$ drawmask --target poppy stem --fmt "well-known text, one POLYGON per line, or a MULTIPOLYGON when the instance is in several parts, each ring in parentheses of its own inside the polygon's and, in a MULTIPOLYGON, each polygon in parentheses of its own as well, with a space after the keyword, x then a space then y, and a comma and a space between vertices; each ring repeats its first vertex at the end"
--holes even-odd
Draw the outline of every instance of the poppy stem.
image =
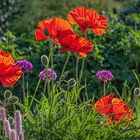
POLYGON ((80 74, 79 81, 79 85, 80 85, 83 73, 84 70, 85 60, 83 57, 82 64, 80 74))
MULTIPOLYGON (((48 80, 48 97, 50 93, 50 102, 52 106, 53 99, 51 98, 53 98, 53 94, 54 92, 53 87, 54 83, 53 80, 51 81, 48 80), (52 89, 51 93, 50 91, 50 86, 52 89)), ((49 36, 49 44, 51 49, 50 52, 50 59, 51 63, 50 61, 51 65, 50 63, 51 67, 52 72, 54 68, 53 63, 53 43, 50 38, 49 36)))
POLYGON ((67 58, 63 67, 62 72, 59 79, 58 84, 58 86, 60 86, 62 77, 64 73, 66 66, 70 57, 70 52, 68 52, 68 54, 67 58))
POLYGON ((106 93, 106 81, 103 81, 103 94, 105 97, 106 93))
POLYGON ((32 105, 36 94, 40 84, 41 81, 40 78, 35 89, 35 91, 32 97, 32 99, 30 103, 30 109, 32 105))
POLYGON ((79 85, 78 72, 79 59, 79 57, 77 57, 76 64, 76 87, 78 90, 79 85))

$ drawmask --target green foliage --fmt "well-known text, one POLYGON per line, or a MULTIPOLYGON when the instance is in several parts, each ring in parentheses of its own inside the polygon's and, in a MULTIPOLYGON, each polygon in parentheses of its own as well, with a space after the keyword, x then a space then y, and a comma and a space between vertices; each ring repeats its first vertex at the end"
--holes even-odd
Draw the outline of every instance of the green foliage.
POLYGON ((140 13, 140 8, 139 10, 140 4, 140 0, 125 0, 124 3, 124 7, 123 12, 124 16, 127 15, 134 13, 140 13))
POLYGON ((12 26, 15 19, 19 19, 19 15, 23 12, 22 11, 21 9, 18 5, 21 0, 1 0, 0 3, 0 35, 4 33, 6 31, 10 29, 11 29, 12 26))
MULTIPOLYGON (((111 14, 108 18, 110 23, 107 32, 102 36, 97 37, 88 29, 88 37, 94 45, 94 49, 92 53, 90 53, 87 59, 83 76, 82 83, 87 83, 87 87, 89 91, 93 91, 87 95, 95 93, 99 93, 96 89, 96 84, 100 82, 95 82, 95 73, 100 69, 108 69, 112 71, 114 76, 115 84, 121 93, 122 86, 125 80, 131 85, 136 81, 132 72, 133 68, 137 72, 138 72, 140 61, 139 57, 140 55, 140 32, 139 28, 135 28, 134 24, 126 24, 130 23, 131 19, 135 19, 137 24, 139 20, 139 15, 134 14, 130 19, 130 15, 126 16, 126 21, 124 21, 117 15, 113 15, 111 14)), ((5 50, 10 51, 16 60, 22 59, 26 59, 32 62, 34 67, 33 71, 29 75, 25 76, 28 78, 30 76, 33 81, 38 81, 37 75, 42 68, 40 64, 40 56, 43 55, 49 56, 50 48, 45 43, 47 42, 39 42, 24 35, 20 37, 15 37, 11 32, 7 32, 0 40, 0 47, 5 50)), ((66 60, 66 54, 61 54, 57 53, 60 46, 54 46, 53 49, 54 53, 54 57, 55 69, 57 72, 58 76, 60 76, 60 72, 66 60)), ((76 60, 72 58, 76 57, 72 55, 69 61, 68 69, 67 67, 66 72, 68 77, 73 77, 73 71, 74 73, 73 66, 75 68, 76 60)), ((29 82, 33 88, 36 84, 29 81, 29 82)), ((76 30, 79 34, 80 32, 77 27, 76 30)), ((32 91, 34 89, 27 89, 32 91)), ((33 39, 33 35, 31 33, 32 37, 33 39)), ((79 68, 80 69, 81 65, 79 68)))
MULTIPOLYGON (((61 139, 74 140, 72 139, 79 140, 77 139, 84 140, 96 139, 100 140, 102 139, 106 140, 111 139, 109 140, 130 139, 135 139, 140 137, 140 128, 139 130, 140 121, 138 115, 139 114, 132 114, 134 115, 133 120, 129 125, 121 124, 122 125, 116 124, 108 126, 102 124, 106 120, 105 118, 100 116, 96 111, 92 110, 90 105, 88 104, 94 103, 94 99, 89 100, 83 103, 79 97, 81 93, 76 90, 76 86, 72 88, 65 90, 61 88, 58 89, 55 84, 52 90, 52 91, 48 93, 50 95, 43 95, 42 93, 42 97, 38 100, 35 100, 35 105, 30 110, 28 105, 24 106, 18 102, 17 106, 18 105, 24 114, 25 111, 28 117, 23 123, 25 131, 25 135, 26 139, 32 139, 39 140, 37 139, 44 140, 42 139, 49 140, 57 140, 61 139), (45 97, 48 96, 48 98, 45 97)), ((128 96, 127 91, 125 99, 129 99, 130 98, 132 103, 133 99, 130 94, 128 96)), ((27 98, 25 102, 29 102, 29 98, 27 98)), ((140 99, 138 98, 137 97, 138 104, 140 99)), ((139 110, 138 107, 137 110, 139 110)))

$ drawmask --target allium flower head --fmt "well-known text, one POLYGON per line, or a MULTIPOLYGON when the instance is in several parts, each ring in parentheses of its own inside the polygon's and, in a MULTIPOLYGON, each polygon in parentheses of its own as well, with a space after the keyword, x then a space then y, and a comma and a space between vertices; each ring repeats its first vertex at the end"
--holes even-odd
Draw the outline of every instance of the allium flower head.
POLYGON ((20 66, 22 67, 24 71, 28 73, 29 72, 31 71, 33 67, 32 63, 26 60, 20 60, 16 62, 15 65, 20 66))
POLYGON ((111 81, 113 77, 112 73, 108 70, 102 70, 96 73, 97 80, 98 79, 104 81, 111 81))
POLYGON ((57 76, 56 72, 50 68, 46 69, 48 70, 45 69, 39 73, 39 76, 40 80, 45 80, 46 78, 46 77, 50 80, 56 80, 57 76))
POLYGON ((45 80, 46 78, 47 73, 46 75, 46 69, 42 71, 39 73, 39 76, 40 80, 45 80))

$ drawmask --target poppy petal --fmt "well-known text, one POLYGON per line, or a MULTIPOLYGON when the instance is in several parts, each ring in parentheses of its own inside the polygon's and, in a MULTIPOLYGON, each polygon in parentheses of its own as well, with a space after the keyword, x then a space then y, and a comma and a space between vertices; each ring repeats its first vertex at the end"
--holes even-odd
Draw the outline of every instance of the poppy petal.
POLYGON ((0 74, 1 72, 0 77, 0 81, 4 87, 11 87, 18 81, 22 74, 22 72, 21 67, 17 66, 10 65, 8 66, 0 65, 0 74))
POLYGON ((93 107, 93 110, 95 108, 97 112, 98 112, 102 115, 105 115, 110 114, 112 107, 111 102, 112 104, 112 100, 114 96, 114 94, 112 93, 108 95, 99 99, 95 104, 93 107))
POLYGON ((72 27, 71 26, 68 21, 61 18, 59 18, 55 17, 57 18, 52 18, 40 21, 38 25, 39 30, 38 28, 35 32, 35 36, 37 40, 42 40, 46 39, 47 36, 51 37, 49 38, 57 39, 57 31, 59 30, 63 30, 61 31, 65 30, 69 30, 73 31, 72 27), (48 34, 44 34, 44 33, 46 29, 46 33, 48 34))
POLYGON ((14 63, 14 59, 13 58, 10 54, 11 53, 8 53, 2 50, 0 50, 0 64, 4 63, 6 65, 13 64, 14 63))
POLYGON ((97 35, 102 35, 105 31, 105 30, 107 27, 108 23, 107 18, 103 15, 99 16, 99 15, 96 11, 92 9, 88 9, 84 7, 78 7, 72 10, 68 13, 68 19, 70 24, 78 24, 80 27, 83 34, 87 33, 86 32, 86 29, 89 28, 97 35))
POLYGON ((41 29, 37 29, 35 32, 35 36, 36 40, 44 40, 48 37, 46 37, 41 29))

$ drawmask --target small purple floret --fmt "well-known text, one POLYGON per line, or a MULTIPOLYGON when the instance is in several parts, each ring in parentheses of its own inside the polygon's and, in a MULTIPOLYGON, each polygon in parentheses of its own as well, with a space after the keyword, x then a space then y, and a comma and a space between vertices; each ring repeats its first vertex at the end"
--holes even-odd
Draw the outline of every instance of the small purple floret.
POLYGON ((97 80, 98 79, 102 81, 111 81, 113 77, 112 73, 108 70, 102 70, 96 73, 97 80))
POLYGON ((21 66, 26 73, 30 72, 31 71, 33 67, 32 63, 26 60, 20 60, 16 62, 15 65, 20 66, 21 66))
POLYGON ((39 73, 39 76, 40 80, 45 80, 46 78, 47 73, 46 75, 46 69, 42 71, 39 73))
POLYGON ((46 77, 50 80, 56 80, 57 76, 56 72, 50 68, 46 69, 48 70, 45 69, 39 73, 39 76, 40 80, 45 80, 46 78, 46 77))

